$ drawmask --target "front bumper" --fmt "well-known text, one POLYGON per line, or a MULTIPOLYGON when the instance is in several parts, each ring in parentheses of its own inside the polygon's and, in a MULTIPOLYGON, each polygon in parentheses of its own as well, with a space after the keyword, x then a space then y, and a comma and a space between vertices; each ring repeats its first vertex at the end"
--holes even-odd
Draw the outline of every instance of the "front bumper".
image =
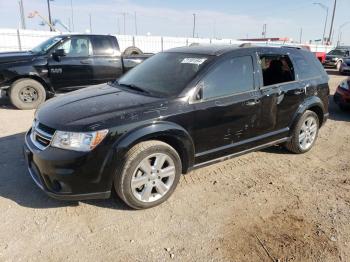
POLYGON ((326 61, 322 64, 326 67, 336 67, 337 66, 337 62, 339 61, 324 60, 326 61))
POLYGON ((26 163, 29 173, 36 185, 48 195, 51 197, 62 200, 75 200, 98 199, 105 199, 110 197, 112 181, 113 167, 108 164, 101 152, 99 152, 101 156, 96 155, 97 152, 78 152, 49 147, 44 150, 38 149, 33 143, 30 138, 30 130, 25 137, 25 141, 23 150, 26 163))

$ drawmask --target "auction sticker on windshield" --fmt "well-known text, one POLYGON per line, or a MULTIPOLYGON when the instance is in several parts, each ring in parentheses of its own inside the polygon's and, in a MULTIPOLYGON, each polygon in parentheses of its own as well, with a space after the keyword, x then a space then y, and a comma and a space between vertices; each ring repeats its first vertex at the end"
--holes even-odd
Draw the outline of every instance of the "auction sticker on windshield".
POLYGON ((189 64, 193 64, 200 65, 206 61, 208 59, 206 58, 184 58, 181 63, 189 64))

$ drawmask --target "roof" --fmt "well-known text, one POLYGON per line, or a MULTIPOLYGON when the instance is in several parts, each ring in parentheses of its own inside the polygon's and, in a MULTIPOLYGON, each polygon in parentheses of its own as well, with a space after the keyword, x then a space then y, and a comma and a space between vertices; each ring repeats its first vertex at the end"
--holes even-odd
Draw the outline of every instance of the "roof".
POLYGON ((235 45, 194 45, 187 47, 183 47, 173 48, 165 52, 184 53, 194 54, 205 55, 209 55, 218 56, 228 52, 231 51, 238 49, 239 47, 235 45))

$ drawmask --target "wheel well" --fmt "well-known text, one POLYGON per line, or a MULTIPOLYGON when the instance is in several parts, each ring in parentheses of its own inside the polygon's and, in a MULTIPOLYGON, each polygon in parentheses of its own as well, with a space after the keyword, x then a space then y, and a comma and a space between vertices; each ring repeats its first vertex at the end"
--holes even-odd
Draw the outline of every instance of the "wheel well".
POLYGON ((324 116, 322 108, 319 106, 314 106, 307 109, 311 111, 312 111, 317 114, 317 115, 319 119, 319 125, 322 126, 324 118, 324 116))
POLYGON ((31 79, 36 81, 40 83, 44 88, 47 92, 52 92, 52 91, 48 85, 43 79, 38 76, 32 75, 26 75, 24 76, 19 76, 13 79, 12 78, 11 85, 12 85, 15 81, 25 79, 31 79))
POLYGON ((180 158, 182 163, 182 173, 185 174, 188 172, 189 166, 189 157, 188 153, 185 148, 181 141, 171 136, 165 135, 158 135, 160 136, 150 137, 146 137, 148 138, 140 141, 137 141, 137 143, 149 140, 157 140, 165 143, 169 145, 175 149, 179 155, 180 158))

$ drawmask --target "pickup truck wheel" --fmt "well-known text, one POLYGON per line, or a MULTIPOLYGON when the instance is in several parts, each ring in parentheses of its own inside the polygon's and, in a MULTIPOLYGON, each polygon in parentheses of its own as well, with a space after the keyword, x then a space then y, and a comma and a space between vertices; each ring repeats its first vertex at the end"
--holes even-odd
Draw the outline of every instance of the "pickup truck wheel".
POLYGON ((286 143, 285 145, 288 150, 294 153, 300 154, 309 151, 313 146, 316 141, 318 135, 319 127, 319 120, 317 114, 312 111, 307 110, 300 118, 293 131, 292 130, 292 135, 291 140, 286 143))
POLYGON ((163 142, 154 140, 139 143, 130 149, 126 155, 124 163, 120 167, 116 175, 114 182, 114 188, 120 198, 130 207, 136 209, 143 209, 153 207, 162 203, 168 199, 175 189, 178 183, 181 174, 182 166, 180 158, 176 150, 169 145, 163 142))
POLYGON ((32 79, 19 79, 12 84, 10 88, 9 93, 10 100, 14 106, 18 108, 23 110, 34 109, 38 107, 42 103, 46 100, 46 92, 43 86, 38 82, 32 79))

